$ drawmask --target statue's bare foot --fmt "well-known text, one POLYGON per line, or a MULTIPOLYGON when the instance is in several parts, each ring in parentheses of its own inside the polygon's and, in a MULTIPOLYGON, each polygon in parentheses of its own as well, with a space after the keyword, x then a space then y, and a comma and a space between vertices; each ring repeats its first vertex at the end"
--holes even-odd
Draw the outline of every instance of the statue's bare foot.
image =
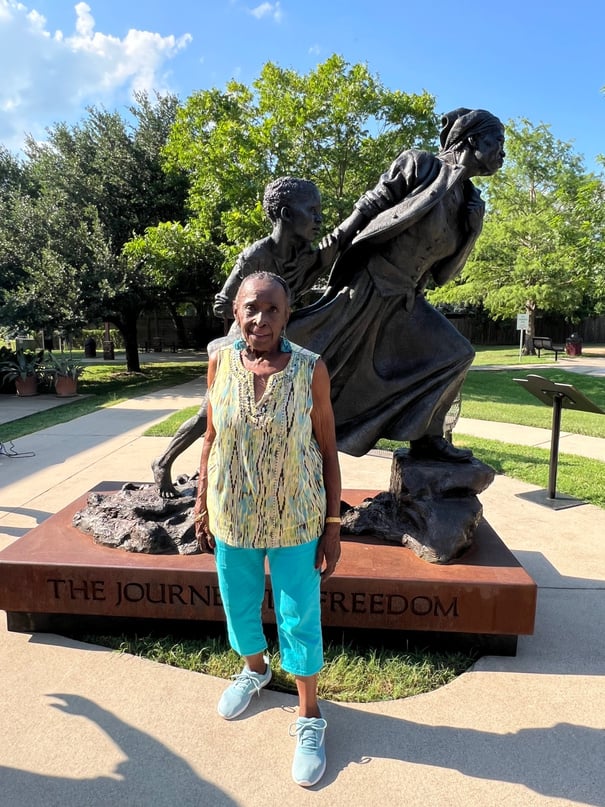
POLYGON ((180 497, 179 493, 172 483, 170 472, 171 468, 166 466, 161 462, 161 458, 156 458, 152 463, 152 470, 155 482, 158 488, 159 495, 163 498, 170 499, 180 497))

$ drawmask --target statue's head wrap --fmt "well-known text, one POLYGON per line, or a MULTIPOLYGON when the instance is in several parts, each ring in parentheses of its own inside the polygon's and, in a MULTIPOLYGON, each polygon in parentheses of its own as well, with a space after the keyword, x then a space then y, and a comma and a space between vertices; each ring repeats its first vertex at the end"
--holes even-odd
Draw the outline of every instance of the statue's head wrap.
POLYGON ((480 109, 472 110, 465 108, 459 108, 443 115, 441 120, 442 126, 440 133, 440 141, 443 152, 450 150, 470 136, 479 134, 493 129, 504 130, 504 126, 498 118, 487 111, 480 109))

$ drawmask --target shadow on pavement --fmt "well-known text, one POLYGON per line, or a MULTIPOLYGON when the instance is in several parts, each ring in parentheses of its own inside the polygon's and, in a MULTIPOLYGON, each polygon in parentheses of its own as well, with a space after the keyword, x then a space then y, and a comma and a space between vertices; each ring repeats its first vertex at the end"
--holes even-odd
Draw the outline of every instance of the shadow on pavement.
POLYGON ((403 762, 459 771, 466 776, 487 780, 520 784, 542 795, 564 799, 569 803, 579 803, 601 807, 605 790, 605 769, 603 765, 603 730, 565 723, 499 734, 467 728, 424 725, 406 720, 357 711, 346 706, 330 703, 323 710, 330 727, 327 749, 329 766, 321 787, 328 787, 347 766, 354 764, 372 764, 372 758, 388 758, 403 762))
POLYGON ((86 805, 90 807, 106 807, 110 805, 120 805, 170 807, 174 805, 212 805, 216 807, 236 807, 236 803, 219 788, 200 778, 188 763, 154 738, 128 724, 87 698, 71 694, 52 694, 55 701, 52 706, 68 714, 82 717, 94 722, 121 750, 127 758, 109 775, 88 779, 79 779, 68 776, 51 776, 0 766, 1 786, 0 805, 40 804, 49 807, 64 807, 68 805, 86 805))

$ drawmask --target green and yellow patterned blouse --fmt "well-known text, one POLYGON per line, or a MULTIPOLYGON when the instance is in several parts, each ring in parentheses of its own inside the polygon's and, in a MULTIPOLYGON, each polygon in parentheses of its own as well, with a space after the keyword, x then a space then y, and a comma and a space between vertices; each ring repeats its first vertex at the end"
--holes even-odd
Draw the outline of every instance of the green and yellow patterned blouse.
POLYGON ((232 345, 218 351, 215 379, 208 393, 216 435, 209 457, 207 503, 210 531, 219 539, 234 547, 269 548, 302 544, 322 535, 326 508, 326 499, 322 472, 323 462, 319 447, 312 431, 312 376, 318 356, 292 343, 290 361, 283 370, 269 376, 263 396, 255 403, 254 374, 244 369, 238 347, 232 345))

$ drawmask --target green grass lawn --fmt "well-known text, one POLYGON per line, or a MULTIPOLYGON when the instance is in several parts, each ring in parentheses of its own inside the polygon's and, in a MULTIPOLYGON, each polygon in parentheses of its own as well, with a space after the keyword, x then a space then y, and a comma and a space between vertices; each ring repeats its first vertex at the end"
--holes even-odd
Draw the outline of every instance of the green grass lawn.
MULTIPOLYGON (((442 652, 435 650, 408 650, 358 646, 351 644, 337 644, 327 641, 324 647, 325 664, 318 676, 318 692, 321 698, 345 702, 369 702, 409 697, 434 690, 450 682, 467 670, 480 653, 442 652)), ((173 666, 226 679, 240 672, 242 665, 240 657, 230 649, 223 636, 206 636, 200 639, 184 640, 178 637, 94 636, 76 636, 76 638, 173 666)), ((283 671, 279 663, 279 650, 275 640, 270 640, 267 651, 272 661, 273 678, 268 688, 296 694, 295 678, 283 671)))
MULTIPOLYGON (((557 369, 542 369, 523 371, 506 369, 498 370, 470 370, 462 387, 462 399, 461 416, 471 418, 551 429, 553 409, 543 404, 513 379, 526 377, 530 374, 539 375, 556 382, 572 385, 598 406, 605 411, 605 377, 590 376, 557 369)), ((562 430, 583 435, 605 438, 605 416, 601 415, 563 409, 561 424, 562 430)))
POLYGON ((163 421, 151 427, 144 432, 144 436, 163 437, 172 437, 181 425, 187 420, 198 412, 199 405, 188 407, 169 416, 163 421))
MULTIPOLYGON (((548 485, 550 460, 550 450, 479 438, 455 432, 455 446, 470 448, 478 459, 494 468, 497 472, 536 486, 547 489, 548 485)), ((605 462, 570 454, 560 453, 558 459, 556 489, 558 493, 569 495, 605 509, 605 462)), ((378 449, 393 450, 407 444, 393 441, 381 440, 378 444, 378 449)))
MULTIPOLYGON (((498 365, 514 365, 518 364, 531 369, 533 365, 555 364, 554 353, 547 351, 542 351, 541 358, 536 355, 520 356, 518 343, 516 346, 474 346, 476 353, 473 366, 498 365)), ((605 345, 592 345, 585 348, 584 359, 588 355, 605 358, 605 345)), ((573 362, 579 362, 583 361, 582 357, 570 357, 573 362)))

